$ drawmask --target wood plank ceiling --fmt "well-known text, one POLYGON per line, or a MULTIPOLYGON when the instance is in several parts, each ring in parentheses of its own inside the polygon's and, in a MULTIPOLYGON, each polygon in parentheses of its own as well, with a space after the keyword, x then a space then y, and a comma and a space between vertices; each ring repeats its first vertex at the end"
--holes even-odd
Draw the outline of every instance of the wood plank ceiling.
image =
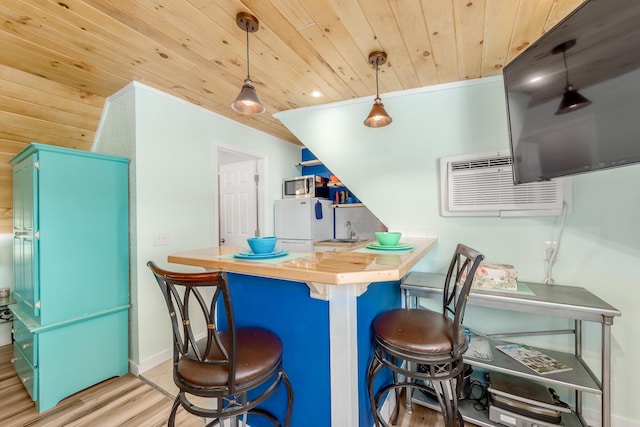
POLYGON ((9 0, 0 3, 0 233, 10 231, 11 205, 11 172, 7 160, 31 141, 90 150, 105 99, 134 80, 176 96, 237 121, 296 144, 301 144, 272 114, 283 110, 375 95, 375 73, 366 60, 373 50, 385 50, 389 60, 380 70, 380 93, 500 74, 502 67, 579 5, 583 0, 9 0), (246 75, 246 34, 235 24, 238 11, 253 13, 260 21, 260 30, 249 35, 251 76, 267 112, 260 116, 242 116, 229 108, 246 75), (320 99, 309 96, 315 89, 325 94, 320 99))

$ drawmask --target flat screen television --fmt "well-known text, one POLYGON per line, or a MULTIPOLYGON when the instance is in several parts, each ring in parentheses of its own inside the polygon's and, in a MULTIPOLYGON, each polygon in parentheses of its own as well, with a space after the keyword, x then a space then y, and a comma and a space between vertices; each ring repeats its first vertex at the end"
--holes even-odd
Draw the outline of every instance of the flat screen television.
POLYGON ((588 0, 508 64, 503 71, 506 96, 514 179, 515 184, 547 180, 554 178, 640 162, 640 0, 588 0))

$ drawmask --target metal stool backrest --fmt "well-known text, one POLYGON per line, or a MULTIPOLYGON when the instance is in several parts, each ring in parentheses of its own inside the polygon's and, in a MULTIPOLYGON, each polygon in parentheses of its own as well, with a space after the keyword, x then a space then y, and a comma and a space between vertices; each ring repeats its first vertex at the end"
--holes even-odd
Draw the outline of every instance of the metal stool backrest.
POLYGON ((453 356, 457 356, 460 348, 460 334, 455 332, 461 329, 467 301, 471 286, 478 266, 485 257, 477 251, 462 244, 458 244, 449 267, 444 284, 442 313, 454 319, 453 348, 453 356))
POLYGON ((228 394, 235 393, 236 362, 235 357, 236 339, 235 326, 230 294, 225 272, 180 273, 165 271, 150 261, 146 264, 152 271, 159 285, 169 310, 173 333, 173 362, 175 367, 181 357, 195 358, 202 363, 226 367, 228 374, 228 394), (218 322, 227 324, 225 346, 221 341, 218 326, 218 322), (224 318, 218 319, 218 304, 224 309, 224 318), (203 338, 196 340, 196 335, 206 333, 203 338), (194 327, 203 329, 194 331, 194 327))

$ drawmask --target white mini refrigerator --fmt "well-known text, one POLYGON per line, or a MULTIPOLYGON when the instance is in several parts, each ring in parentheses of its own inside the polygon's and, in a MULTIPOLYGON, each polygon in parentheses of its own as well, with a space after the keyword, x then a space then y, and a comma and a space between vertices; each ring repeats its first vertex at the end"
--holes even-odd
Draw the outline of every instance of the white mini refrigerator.
POLYGON ((314 242, 333 238, 333 210, 330 206, 331 201, 326 199, 312 198, 289 198, 275 201, 274 217, 275 221, 275 234, 278 239, 278 247, 292 251, 312 251, 314 242))

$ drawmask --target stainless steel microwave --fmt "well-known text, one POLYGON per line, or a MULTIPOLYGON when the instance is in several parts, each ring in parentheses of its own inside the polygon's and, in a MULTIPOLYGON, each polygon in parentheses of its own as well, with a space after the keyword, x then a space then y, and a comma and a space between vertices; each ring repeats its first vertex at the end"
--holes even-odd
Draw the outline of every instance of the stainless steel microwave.
POLYGON ((299 198, 308 197, 329 198, 330 192, 328 185, 328 178, 316 175, 307 175, 298 177, 290 178, 283 180, 283 198, 299 198))

